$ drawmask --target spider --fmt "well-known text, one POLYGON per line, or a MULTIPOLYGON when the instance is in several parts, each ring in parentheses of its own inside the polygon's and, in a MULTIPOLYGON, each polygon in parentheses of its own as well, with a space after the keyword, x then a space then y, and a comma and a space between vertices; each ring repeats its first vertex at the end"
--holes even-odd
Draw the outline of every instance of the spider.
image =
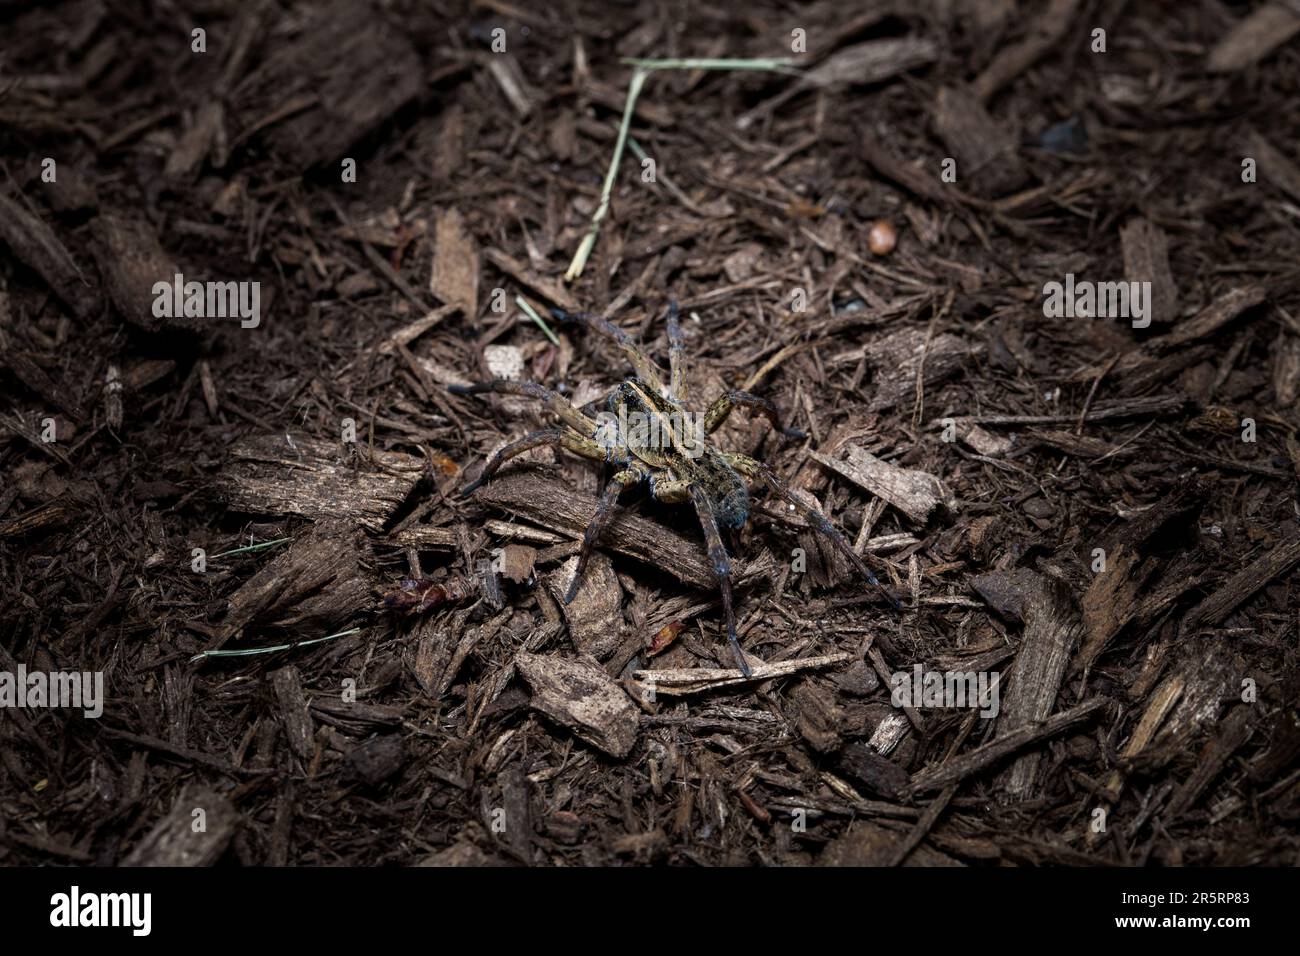
POLYGON ((722 538, 722 529, 736 531, 748 520, 750 509, 749 482, 761 482, 786 501, 848 558, 857 571, 882 592, 896 611, 900 605, 823 513, 794 495, 767 464, 750 457, 719 450, 708 439, 739 405, 765 415, 777 431, 790 438, 806 438, 803 432, 783 427, 777 409, 770 401, 745 391, 729 390, 712 403, 691 429, 692 414, 685 408, 685 357, 676 301, 671 301, 667 318, 669 381, 666 387, 659 369, 625 332, 603 318, 551 309, 558 322, 584 325, 615 340, 636 375, 613 388, 597 421, 555 391, 535 382, 498 379, 449 389, 456 394, 499 393, 537 398, 562 422, 562 426, 537 430, 503 446, 489 458, 480 477, 462 489, 466 497, 488 482, 507 460, 535 448, 554 445, 592 460, 609 462, 618 468, 601 494, 596 511, 582 538, 577 567, 564 599, 566 606, 573 600, 592 552, 622 491, 645 481, 655 501, 692 504, 703 530, 710 562, 718 583, 727 637, 740 670, 746 678, 753 675, 738 640, 732 599, 730 559, 722 538))

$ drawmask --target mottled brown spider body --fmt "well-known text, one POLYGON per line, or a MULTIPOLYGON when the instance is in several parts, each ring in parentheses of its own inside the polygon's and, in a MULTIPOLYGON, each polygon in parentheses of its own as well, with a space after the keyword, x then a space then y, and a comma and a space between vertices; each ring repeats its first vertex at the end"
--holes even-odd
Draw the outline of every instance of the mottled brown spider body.
POLYGON ((748 520, 750 500, 745 480, 707 440, 704 434, 691 428, 692 415, 674 396, 658 394, 638 378, 620 384, 610 393, 607 403, 609 413, 608 426, 619 441, 619 454, 608 459, 627 466, 634 459, 654 468, 647 477, 653 495, 659 471, 667 473, 670 479, 698 485, 708 494, 720 526, 733 530, 741 527, 748 520), (646 428, 639 430, 622 426, 628 422, 646 422, 646 428))
POLYGON ((670 380, 666 386, 658 369, 624 332, 604 319, 552 310, 559 321, 581 323, 614 339, 637 374, 612 389, 604 410, 593 418, 554 391, 536 383, 498 380, 450 389, 457 394, 493 392, 538 397, 563 423, 563 427, 535 431, 499 449, 487 462, 479 479, 463 489, 466 496, 488 481, 507 459, 543 445, 556 445, 593 460, 603 460, 617 467, 583 536, 577 567, 564 601, 573 600, 592 551, 621 491, 645 481, 656 501, 692 504, 705 535, 709 558, 718 581, 729 642, 743 675, 750 676, 752 672, 738 641, 732 604, 730 563, 720 529, 740 529, 750 513, 749 481, 760 481, 796 508, 815 530, 827 536, 865 578, 883 592, 896 609, 898 604, 822 512, 795 496, 764 462, 718 449, 708 440, 738 404, 764 413, 780 433, 802 438, 804 433, 782 427, 773 403, 738 389, 726 392, 698 417, 685 408, 684 350, 675 301, 670 305, 668 321, 670 380))

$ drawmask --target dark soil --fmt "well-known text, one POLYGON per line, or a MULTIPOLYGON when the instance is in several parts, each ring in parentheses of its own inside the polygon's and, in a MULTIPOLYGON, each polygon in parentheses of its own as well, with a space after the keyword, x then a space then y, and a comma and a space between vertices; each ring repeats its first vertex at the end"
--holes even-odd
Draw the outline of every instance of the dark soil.
POLYGON ((1298 681, 1300 516, 1300 4, 1091 0, 790 4, 413 2, 0 2, 0 672, 102 672, 103 710, 0 708, 0 863, 97 864, 1286 864, 1300 863, 1298 681), (762 458, 831 517, 903 604, 897 612, 778 499, 761 494, 733 547, 740 634, 757 679, 738 680, 694 512, 627 493, 572 606, 559 601, 608 468, 549 450, 529 452, 469 500, 456 495, 503 442, 553 422, 536 401, 453 396, 446 387, 499 375, 535 379, 586 404, 630 374, 608 339, 549 319, 550 306, 607 316, 667 367, 664 320, 670 298, 681 303, 694 408, 741 386, 773 401, 803 441, 742 410, 717 434, 720 447, 762 458), (621 57, 789 57, 794 30, 804 30, 803 79, 769 72, 656 71, 645 84, 603 229, 580 279, 563 280, 601 196, 632 71, 621 57), (260 320, 158 315, 153 284, 189 281, 260 282, 260 320), (1150 282, 1150 321, 1048 314, 1044 285, 1069 282, 1150 282), (1000 675, 997 713, 891 700, 891 678, 928 671, 1000 675), (410 578, 432 607, 402 615, 382 602, 410 578), (897 232, 895 249, 870 249, 878 219, 897 232), (516 303, 520 296, 555 328, 557 347, 516 303), (290 644, 272 654, 197 656, 290 644))

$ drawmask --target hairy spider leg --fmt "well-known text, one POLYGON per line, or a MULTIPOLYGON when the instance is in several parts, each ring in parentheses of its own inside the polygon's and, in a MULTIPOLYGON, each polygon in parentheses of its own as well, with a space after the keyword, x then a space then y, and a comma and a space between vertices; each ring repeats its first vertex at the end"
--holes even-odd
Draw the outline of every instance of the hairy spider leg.
POLYGON ((596 423, 574 406, 572 402, 550 389, 535 382, 494 379, 489 381, 463 386, 453 385, 448 387, 449 392, 459 395, 489 393, 510 394, 534 398, 543 401, 546 407, 581 435, 590 436, 595 435, 596 423))
POLYGON ((709 558, 718 581, 728 638, 739 668, 745 677, 751 677, 752 673, 740 646, 736 630, 730 579, 730 563, 708 493, 699 484, 691 484, 688 489, 705 535, 709 558))
POLYGON ((656 480, 652 475, 651 480, 651 495, 656 501, 672 504, 681 504, 691 500, 690 490, 692 482, 688 480, 671 479, 665 480, 656 480))
POLYGON ((687 387, 685 379, 686 370, 685 359, 685 344, 679 321, 679 310, 677 300, 670 300, 667 321, 667 336, 669 344, 670 387, 671 397, 680 402, 685 402, 687 387))
POLYGON ((557 445, 584 457, 600 461, 605 459, 605 449, 595 442, 571 431, 561 428, 550 428, 532 432, 501 447, 488 460, 480 477, 462 490, 462 495, 468 496, 488 482, 505 462, 529 450, 549 445, 557 445))
POLYGON ((639 461, 631 461, 628 466, 613 475, 603 491, 592 519, 584 532, 576 569, 564 599, 565 606, 572 602, 577 592, 593 549, 612 514, 613 507, 622 491, 644 479, 649 473, 648 468, 639 461))
POLYGON ((584 313, 569 313, 559 308, 551 308, 552 315, 560 322, 576 322, 584 325, 611 338, 618 344, 637 375, 657 392, 663 394, 665 390, 660 373, 648 357, 624 331, 605 319, 584 313))
POLYGON ((894 610, 901 611, 901 605, 897 598, 884 587, 845 538, 819 509, 809 505, 793 494, 792 490, 764 463, 743 455, 723 453, 724 459, 745 477, 761 479, 781 497, 792 505, 809 522, 811 527, 824 535, 847 557, 857 570, 861 574, 887 598, 894 610))
POLYGON ((771 401, 743 390, 729 390, 712 403, 705 412, 704 425, 706 434, 712 434, 725 422, 735 406, 743 406, 750 407, 768 418, 774 429, 788 437, 799 439, 806 438, 806 433, 796 429, 783 427, 778 410, 771 401))

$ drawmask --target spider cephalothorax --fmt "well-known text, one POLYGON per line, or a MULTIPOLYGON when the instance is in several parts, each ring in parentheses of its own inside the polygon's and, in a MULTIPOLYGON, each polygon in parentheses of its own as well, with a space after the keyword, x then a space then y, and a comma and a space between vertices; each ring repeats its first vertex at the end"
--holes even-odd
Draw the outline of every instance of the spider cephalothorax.
POLYGON ((685 395, 683 342, 675 302, 670 305, 668 323, 670 379, 666 386, 658 369, 623 331, 602 318, 553 311, 559 321, 582 323, 615 339, 637 375, 612 389, 604 410, 592 417, 555 392, 537 383, 500 380, 451 388, 457 394, 493 392, 538 397, 562 422, 563 426, 533 432, 499 449, 487 462, 481 476, 463 491, 468 495, 490 479, 507 459, 543 445, 557 445, 588 458, 612 463, 617 469, 603 492, 595 514, 583 537, 577 568, 564 601, 573 600, 592 551, 621 491, 644 481, 657 501, 692 504, 704 531, 710 561, 718 580, 728 637, 740 669, 747 677, 752 673, 737 638, 731 593, 730 564, 720 529, 738 529, 747 521, 751 504, 747 481, 761 481, 793 506, 815 530, 827 536, 865 578, 883 592, 896 609, 898 605, 826 516, 793 494, 766 464, 747 456, 720 451, 707 438, 721 426, 736 405, 747 406, 766 415, 777 430, 790 437, 804 437, 802 433, 782 426, 773 403, 744 391, 728 390, 699 417, 682 405, 685 395))

